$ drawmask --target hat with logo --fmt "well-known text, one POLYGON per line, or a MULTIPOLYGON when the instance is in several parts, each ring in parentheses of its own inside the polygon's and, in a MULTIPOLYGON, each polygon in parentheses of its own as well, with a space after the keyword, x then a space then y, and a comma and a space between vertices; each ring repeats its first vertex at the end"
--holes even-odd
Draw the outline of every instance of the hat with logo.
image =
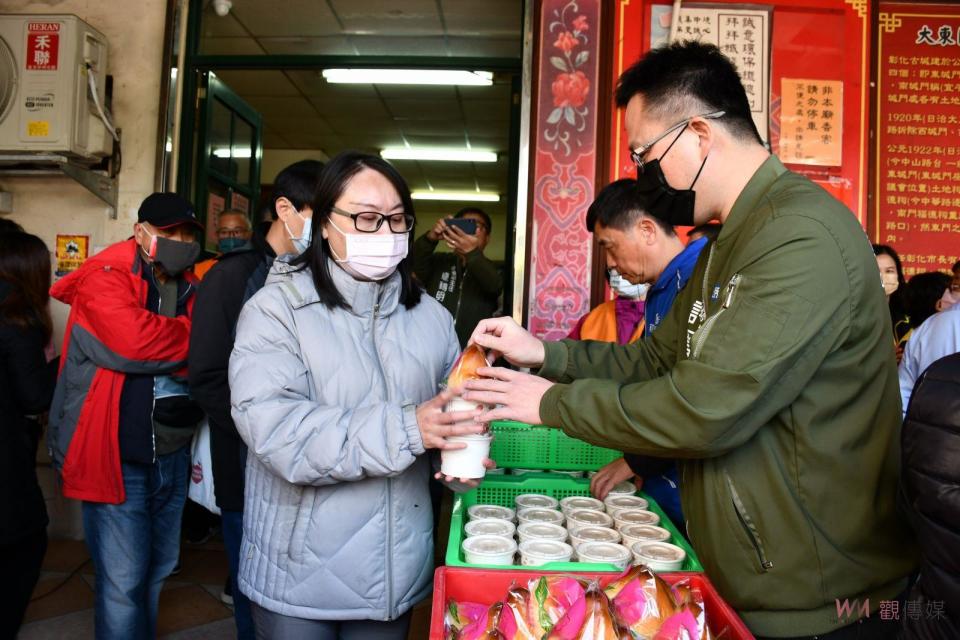
POLYGON ((137 222, 141 223, 146 222, 159 229, 165 229, 187 224, 203 230, 203 227, 198 220, 195 213, 193 204, 186 199, 174 193, 166 193, 156 192, 145 198, 139 209, 137 222))

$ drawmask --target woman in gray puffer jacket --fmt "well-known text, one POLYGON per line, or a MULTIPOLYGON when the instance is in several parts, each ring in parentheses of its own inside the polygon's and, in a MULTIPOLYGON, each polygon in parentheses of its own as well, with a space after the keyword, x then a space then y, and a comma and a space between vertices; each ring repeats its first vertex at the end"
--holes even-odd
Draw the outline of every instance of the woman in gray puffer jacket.
POLYGON ((414 284, 407 250, 414 228, 413 208, 407 184, 389 164, 374 156, 345 151, 324 168, 303 239, 313 235, 306 252, 291 262, 277 260, 264 288, 248 302, 241 313, 229 369, 233 418, 248 450, 239 586, 250 599, 258 638, 406 638, 411 607, 430 592, 432 573, 432 520, 427 449, 453 447, 444 437, 481 431, 473 413, 441 413, 450 395, 436 392, 458 356, 459 348, 451 314, 414 284))

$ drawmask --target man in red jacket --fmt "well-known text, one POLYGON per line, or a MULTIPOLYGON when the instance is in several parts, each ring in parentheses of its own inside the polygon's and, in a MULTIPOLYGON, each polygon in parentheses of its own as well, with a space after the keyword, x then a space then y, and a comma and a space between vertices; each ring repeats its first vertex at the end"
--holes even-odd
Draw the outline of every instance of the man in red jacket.
POLYGON ((87 260, 82 267, 53 285, 51 296, 72 306, 66 329, 61 367, 50 415, 48 442, 54 464, 59 472, 64 496, 82 500, 83 523, 87 545, 96 570, 95 630, 97 638, 154 638, 160 589, 178 559, 181 513, 185 502, 190 464, 189 443, 203 413, 189 398, 185 379, 191 314, 196 281, 190 269, 201 252, 195 236, 200 226, 191 203, 175 194, 153 193, 142 202, 132 238, 113 245, 87 260))

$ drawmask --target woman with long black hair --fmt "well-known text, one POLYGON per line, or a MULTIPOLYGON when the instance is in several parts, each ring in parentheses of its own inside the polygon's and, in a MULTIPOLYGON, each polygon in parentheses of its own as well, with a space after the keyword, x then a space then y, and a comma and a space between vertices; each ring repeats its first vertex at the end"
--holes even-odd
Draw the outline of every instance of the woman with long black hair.
POLYGON ((49 302, 51 275, 50 253, 41 239, 25 232, 0 233, 0 417, 0 555, 0 574, 9 588, 8 595, 0 599, 0 638, 15 637, 37 580, 47 544, 46 527, 48 519, 35 468, 37 449, 42 429, 41 416, 49 408, 55 384, 55 362, 47 362, 45 347, 50 341, 52 330, 49 302))

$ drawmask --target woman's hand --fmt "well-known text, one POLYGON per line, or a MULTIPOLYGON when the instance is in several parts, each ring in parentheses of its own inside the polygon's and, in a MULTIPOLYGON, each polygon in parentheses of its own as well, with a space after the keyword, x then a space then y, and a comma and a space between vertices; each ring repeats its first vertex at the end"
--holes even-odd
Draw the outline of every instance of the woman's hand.
POLYGON ((432 399, 418 406, 416 410, 416 417, 422 440, 425 449, 459 449, 467 447, 465 443, 452 443, 445 439, 451 436, 459 436, 483 433, 486 427, 475 420, 483 412, 479 409, 468 411, 443 413, 446 404, 456 396, 451 390, 444 390, 432 399))
POLYGON ((602 467, 591 479, 590 484, 590 491, 593 496, 600 500, 604 500, 612 489, 620 483, 634 477, 634 474, 625 460, 622 457, 602 467))
POLYGON ((471 336, 470 343, 475 343, 488 350, 491 356, 489 360, 494 362, 502 356, 511 363, 519 367, 537 368, 542 366, 545 356, 545 350, 543 342, 533 336, 509 317, 501 317, 481 321, 476 328, 471 336))

